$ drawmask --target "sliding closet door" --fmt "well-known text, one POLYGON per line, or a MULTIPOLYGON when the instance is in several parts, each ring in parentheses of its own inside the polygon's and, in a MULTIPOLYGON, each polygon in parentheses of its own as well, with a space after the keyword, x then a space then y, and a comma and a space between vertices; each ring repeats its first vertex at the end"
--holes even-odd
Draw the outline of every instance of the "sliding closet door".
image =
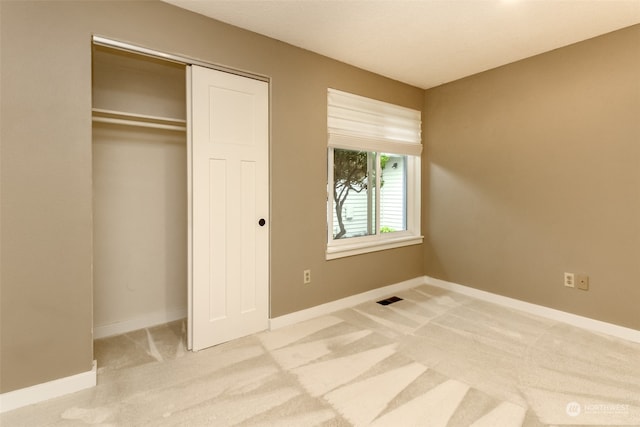
POLYGON ((191 342, 194 351, 264 330, 268 327, 269 256, 268 83, 197 66, 191 66, 191 156, 192 232, 190 314, 191 342))

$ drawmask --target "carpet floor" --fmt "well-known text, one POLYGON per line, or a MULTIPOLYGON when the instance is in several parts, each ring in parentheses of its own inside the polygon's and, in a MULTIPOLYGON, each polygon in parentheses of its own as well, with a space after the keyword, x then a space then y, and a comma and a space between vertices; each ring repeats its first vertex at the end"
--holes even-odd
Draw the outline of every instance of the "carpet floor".
POLYGON ((426 285, 395 294, 403 300, 383 307, 373 301, 273 331, 263 332, 194 353, 185 350, 185 321, 181 321, 95 341, 95 353, 98 364, 98 385, 94 388, 1 414, 1 426, 358 426, 529 427, 570 425, 621 426, 640 426, 640 345, 506 308, 426 285))

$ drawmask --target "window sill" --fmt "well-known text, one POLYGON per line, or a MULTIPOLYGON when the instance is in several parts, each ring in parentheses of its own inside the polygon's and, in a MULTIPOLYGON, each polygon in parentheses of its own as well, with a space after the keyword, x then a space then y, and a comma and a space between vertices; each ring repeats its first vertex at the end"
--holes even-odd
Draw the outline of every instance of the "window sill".
POLYGON ((326 259, 330 260, 357 255, 362 254, 379 251, 419 244, 423 244, 423 236, 401 236, 403 237, 389 239, 385 239, 381 241, 369 242, 360 242, 352 244, 337 245, 335 246, 327 247, 326 255, 326 259))

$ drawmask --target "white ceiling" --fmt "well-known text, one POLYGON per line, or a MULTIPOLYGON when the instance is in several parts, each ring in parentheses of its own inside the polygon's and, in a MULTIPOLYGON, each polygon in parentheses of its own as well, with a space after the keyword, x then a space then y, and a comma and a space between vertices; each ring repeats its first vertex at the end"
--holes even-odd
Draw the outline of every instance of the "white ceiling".
POLYGON ((285 42, 421 88, 428 88, 632 25, 640 23, 640 0, 163 0, 169 3, 285 42))

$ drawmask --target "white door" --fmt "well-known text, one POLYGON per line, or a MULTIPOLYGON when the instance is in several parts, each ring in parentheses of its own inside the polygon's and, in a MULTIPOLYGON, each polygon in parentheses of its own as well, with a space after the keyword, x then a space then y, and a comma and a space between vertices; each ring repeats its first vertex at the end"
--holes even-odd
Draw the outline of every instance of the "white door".
POLYGON ((190 122, 191 160, 191 259, 189 337, 194 351, 267 329, 268 324, 269 250, 269 124, 268 83, 253 79, 197 66, 191 66, 190 122))

